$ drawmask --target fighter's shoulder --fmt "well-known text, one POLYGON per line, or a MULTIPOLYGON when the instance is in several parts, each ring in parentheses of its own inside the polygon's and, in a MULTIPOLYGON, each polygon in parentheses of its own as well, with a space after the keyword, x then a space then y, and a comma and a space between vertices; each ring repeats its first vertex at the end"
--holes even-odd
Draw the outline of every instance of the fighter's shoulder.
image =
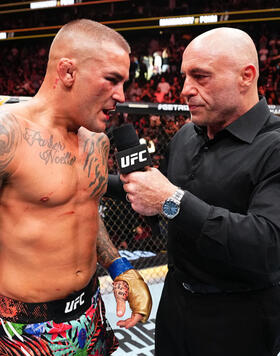
POLYGON ((12 172, 13 168, 16 161, 16 155, 22 141, 22 130, 19 121, 15 115, 13 115, 11 111, 7 110, 0 110, 0 171, 0 175, 1 177, 5 174, 12 172))
POLYGON ((3 143, 3 136, 6 136, 7 140, 9 137, 13 140, 9 143, 17 143, 16 139, 21 137, 21 127, 20 120, 16 117, 18 116, 14 115, 12 111, 8 110, 2 110, 1 108, 0 113, 0 135, 2 136, 2 140, 1 140, 3 143))
POLYGON ((99 133, 93 132, 83 127, 81 127, 78 132, 79 140, 84 146, 88 146, 90 145, 98 148, 102 148, 108 150, 110 143, 108 136, 104 133, 99 133))
POLYGON ((27 121, 29 121, 25 119, 26 115, 25 114, 25 110, 22 104, 20 103, 16 103, 18 104, 9 104, 0 106, 0 121, 1 123, 13 126, 15 125, 19 127, 25 124, 23 123, 27 121))
POLYGON ((12 110, 7 109, 3 107, 0 107, 0 119, 1 123, 3 123, 8 122, 6 123, 14 122, 18 122, 18 120, 12 110))
POLYGON ((105 141, 109 143, 109 141, 108 136, 104 133, 103 132, 101 133, 94 132, 89 130, 84 127, 80 127, 78 131, 78 135, 80 139, 84 140, 99 141, 105 141))

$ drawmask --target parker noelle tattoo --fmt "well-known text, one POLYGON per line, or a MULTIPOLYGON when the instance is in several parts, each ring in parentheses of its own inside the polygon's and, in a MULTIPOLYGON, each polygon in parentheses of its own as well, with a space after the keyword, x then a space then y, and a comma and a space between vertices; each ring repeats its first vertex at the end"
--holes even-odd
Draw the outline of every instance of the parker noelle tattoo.
POLYGON ((43 148, 39 153, 39 157, 44 161, 46 165, 50 163, 55 164, 60 164, 73 165, 76 160, 76 156, 73 156, 71 152, 65 150, 65 144, 59 141, 54 141, 53 135, 46 139, 41 136, 40 131, 33 130, 29 128, 25 128, 25 131, 23 135, 24 140, 31 146, 36 145, 43 148))

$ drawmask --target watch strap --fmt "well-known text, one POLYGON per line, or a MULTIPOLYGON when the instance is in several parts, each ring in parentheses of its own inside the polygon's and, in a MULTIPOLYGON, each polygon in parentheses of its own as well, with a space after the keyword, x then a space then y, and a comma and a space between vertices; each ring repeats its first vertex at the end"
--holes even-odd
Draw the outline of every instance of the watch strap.
POLYGON ((184 191, 183 190, 179 188, 179 190, 178 188, 175 192, 169 199, 172 199, 173 200, 179 204, 180 204, 181 201, 184 195, 184 191))

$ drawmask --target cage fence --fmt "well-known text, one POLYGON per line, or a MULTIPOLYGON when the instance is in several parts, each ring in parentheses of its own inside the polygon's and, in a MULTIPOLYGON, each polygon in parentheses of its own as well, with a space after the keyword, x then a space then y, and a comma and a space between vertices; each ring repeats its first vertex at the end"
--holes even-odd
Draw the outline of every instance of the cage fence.
MULTIPOLYGON (((128 202, 102 197, 100 204, 100 212, 109 235, 114 244, 118 249, 122 257, 126 257, 131 263, 141 274, 146 282, 150 284, 158 283, 163 281, 167 272, 167 223, 166 219, 159 215, 158 218, 158 230, 154 231, 146 217, 140 215, 133 210, 128 202)), ((147 144, 152 160, 154 166, 158 167, 163 157, 170 139, 185 122, 179 117, 158 117, 150 116, 134 117, 129 114, 124 122, 132 122, 140 138, 140 142, 144 140, 147 144)), ((98 266, 97 272, 99 277, 101 288, 103 294, 109 293, 113 291, 112 280, 101 266, 98 266)), ((111 133, 109 128, 107 132, 111 145, 108 163, 109 173, 117 174, 118 171, 115 156, 115 148, 111 133)), ((118 121, 117 127, 123 120, 113 120, 114 125, 118 121)))

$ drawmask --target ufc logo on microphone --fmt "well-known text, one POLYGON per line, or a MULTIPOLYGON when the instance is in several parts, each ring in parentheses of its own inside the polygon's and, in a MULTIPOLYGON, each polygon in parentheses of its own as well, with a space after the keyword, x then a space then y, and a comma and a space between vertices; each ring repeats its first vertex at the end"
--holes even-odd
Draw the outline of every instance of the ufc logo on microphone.
POLYGON ((147 161, 147 151, 146 149, 139 152, 136 152, 126 156, 122 157, 121 158, 121 168, 124 168, 135 165, 137 161, 138 162, 143 162, 147 161))
POLYGON ((70 302, 67 302, 66 304, 65 311, 63 312, 67 313, 72 312, 72 311, 77 309, 77 307, 83 305, 85 301, 84 300, 83 298, 85 293, 83 292, 82 294, 70 302))
POLYGON ((131 147, 128 149, 117 152, 116 153, 116 157, 120 171, 123 174, 127 174, 132 172, 135 171, 144 169, 147 166, 151 166, 152 164, 151 158, 148 151, 146 144, 143 144, 131 147))

